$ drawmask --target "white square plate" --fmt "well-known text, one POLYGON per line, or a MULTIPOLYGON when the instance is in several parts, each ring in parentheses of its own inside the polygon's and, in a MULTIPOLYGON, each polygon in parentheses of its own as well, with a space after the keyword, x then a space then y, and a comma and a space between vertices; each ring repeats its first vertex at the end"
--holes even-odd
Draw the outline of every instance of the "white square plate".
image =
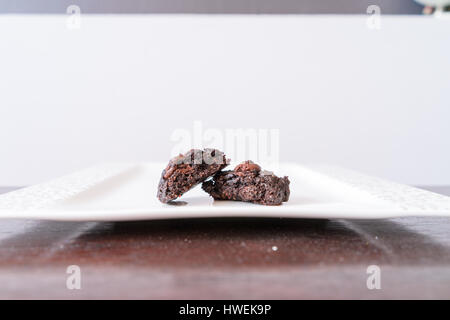
POLYGON ((423 190, 362 175, 352 171, 330 166, 304 166, 296 164, 280 164, 275 172, 279 176, 289 175, 291 193, 290 200, 280 206, 265 206, 249 203, 226 201, 215 201, 198 186, 181 197, 178 205, 162 204, 156 198, 157 187, 164 163, 144 163, 142 164, 108 164, 87 169, 52 181, 0 195, 0 218, 18 218, 81 221, 149 220, 154 219, 208 217, 279 217, 302 218, 384 218, 406 216, 450 216, 450 198, 423 190))

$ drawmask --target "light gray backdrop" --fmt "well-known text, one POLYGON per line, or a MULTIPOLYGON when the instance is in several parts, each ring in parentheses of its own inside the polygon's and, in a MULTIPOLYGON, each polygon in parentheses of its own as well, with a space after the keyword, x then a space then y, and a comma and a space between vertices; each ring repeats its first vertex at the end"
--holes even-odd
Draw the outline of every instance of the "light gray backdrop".
POLYGON ((66 16, 5 16, 0 16, 0 147, 0 185, 28 185, 95 164, 112 161, 143 161, 166 160, 173 146, 169 138, 175 128, 191 129, 194 120, 202 120, 206 128, 280 128, 280 157, 282 161, 326 162, 410 184, 450 184, 450 106, 449 102, 450 82, 450 20, 422 17, 381 16, 381 30, 368 29, 366 16, 125 16, 82 16, 80 30, 68 30, 66 16))

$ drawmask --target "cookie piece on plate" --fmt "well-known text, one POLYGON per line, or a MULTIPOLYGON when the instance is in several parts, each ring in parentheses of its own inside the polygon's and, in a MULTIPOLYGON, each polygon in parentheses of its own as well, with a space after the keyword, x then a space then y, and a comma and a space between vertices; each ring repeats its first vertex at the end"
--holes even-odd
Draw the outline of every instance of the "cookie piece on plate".
POLYGON ((192 149, 186 153, 173 158, 162 172, 158 188, 157 197, 161 202, 166 203, 177 198, 195 186, 213 175, 228 165, 229 160, 227 160, 223 152, 216 149, 206 149, 202 150, 196 149, 192 149))
POLYGON ((250 161, 245 161, 237 166, 231 171, 221 171, 215 174, 213 178, 204 182, 201 187, 216 200, 233 200, 251 202, 266 205, 280 205, 284 202, 288 201, 290 192, 289 187, 290 182, 287 176, 281 178, 268 171, 261 170, 260 166, 250 161))

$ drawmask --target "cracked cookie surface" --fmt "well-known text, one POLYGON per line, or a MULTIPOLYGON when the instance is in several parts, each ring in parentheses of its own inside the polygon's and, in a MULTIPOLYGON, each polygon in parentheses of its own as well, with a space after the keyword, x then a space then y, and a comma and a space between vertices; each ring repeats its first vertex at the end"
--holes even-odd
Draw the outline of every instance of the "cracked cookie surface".
POLYGON ((288 201, 290 192, 289 186, 290 182, 288 177, 278 177, 271 172, 267 171, 261 170, 260 166, 250 161, 246 161, 236 166, 234 170, 222 171, 216 173, 211 180, 204 181, 201 188, 208 193, 216 200, 232 200, 250 202, 266 205, 280 205, 284 202, 288 201))
POLYGON ((179 155, 173 158, 162 172, 157 193, 157 197, 161 202, 165 203, 178 198, 193 187, 215 174, 228 165, 229 160, 227 160, 223 152, 216 149, 206 149, 202 150, 196 149, 190 149, 187 153, 179 155))

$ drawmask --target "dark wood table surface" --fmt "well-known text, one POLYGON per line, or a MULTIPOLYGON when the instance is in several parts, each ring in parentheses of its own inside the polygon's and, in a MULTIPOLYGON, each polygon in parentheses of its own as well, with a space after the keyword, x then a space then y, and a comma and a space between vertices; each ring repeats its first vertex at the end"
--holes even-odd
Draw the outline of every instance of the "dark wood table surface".
MULTIPOLYGON (((41 299, 53 298, 70 299, 132 298, 141 299, 274 299, 352 298, 357 299, 398 298, 450 298, 450 218, 418 218, 414 217, 378 220, 342 220, 235 218, 198 219, 127 222, 67 222, 16 220, 0 220, 0 298, 41 299), (78 265, 81 271, 81 290, 69 290, 66 286, 67 275, 66 270, 69 265, 78 265), (368 290, 366 283, 368 277, 367 268, 371 265, 379 265, 381 273, 381 289, 368 290)), ((442 194, 450 195, 450 187, 428 188, 442 194)), ((12 190, 12 188, 0 188, 0 193, 12 190)))

